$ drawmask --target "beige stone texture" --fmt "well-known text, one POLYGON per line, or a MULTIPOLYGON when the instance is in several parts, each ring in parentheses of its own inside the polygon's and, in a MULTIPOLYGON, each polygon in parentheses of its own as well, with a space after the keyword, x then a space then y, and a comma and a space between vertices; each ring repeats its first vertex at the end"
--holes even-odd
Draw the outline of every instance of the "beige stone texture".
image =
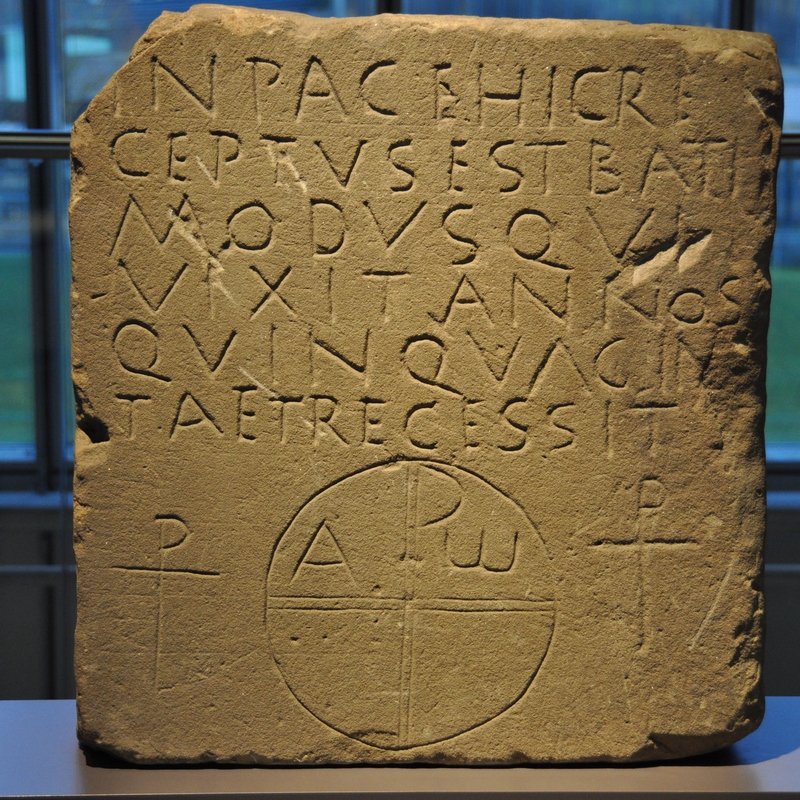
POLYGON ((162 14, 76 125, 73 138, 74 374, 78 407, 75 520, 80 605, 76 652, 80 739, 138 762, 349 763, 495 763, 672 758, 719 748, 754 730, 762 715, 765 345, 782 84, 772 39, 755 33, 619 23, 392 16, 334 20, 203 5, 185 14, 162 14))

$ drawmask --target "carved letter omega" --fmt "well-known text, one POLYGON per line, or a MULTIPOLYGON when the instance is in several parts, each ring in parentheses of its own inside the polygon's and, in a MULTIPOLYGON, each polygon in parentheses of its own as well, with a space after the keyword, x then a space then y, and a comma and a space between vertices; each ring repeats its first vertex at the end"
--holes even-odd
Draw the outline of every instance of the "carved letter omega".
POLYGON ((764 368, 782 83, 772 40, 761 34, 613 23, 394 16, 335 20, 200 5, 186 14, 162 14, 76 124, 73 140, 74 375, 78 418, 74 499, 79 602, 76 654, 80 739, 136 762, 494 763, 669 758, 708 751, 740 739, 758 725, 762 712, 764 469, 764 368))

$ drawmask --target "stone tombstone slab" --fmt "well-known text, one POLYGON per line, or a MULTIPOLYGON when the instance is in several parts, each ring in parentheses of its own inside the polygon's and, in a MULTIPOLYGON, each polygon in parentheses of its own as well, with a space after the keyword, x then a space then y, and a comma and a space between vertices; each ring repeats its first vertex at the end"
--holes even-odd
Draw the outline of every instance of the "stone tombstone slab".
POLYGON ((78 409, 75 515, 80 607, 76 654, 80 739, 133 761, 482 763, 669 758, 716 749, 753 731, 761 719, 764 369, 782 80, 771 38, 756 34, 652 25, 399 16, 335 20, 201 5, 184 14, 162 14, 78 122, 73 136, 74 372, 78 409))

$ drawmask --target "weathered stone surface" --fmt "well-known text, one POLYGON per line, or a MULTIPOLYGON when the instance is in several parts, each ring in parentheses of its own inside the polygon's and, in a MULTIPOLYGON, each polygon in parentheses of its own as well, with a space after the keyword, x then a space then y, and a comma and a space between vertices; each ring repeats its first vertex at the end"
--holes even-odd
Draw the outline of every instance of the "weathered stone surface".
POLYGON ((138 761, 498 762, 672 757, 717 748, 753 730, 761 716, 764 361, 781 83, 772 40, 759 34, 616 23, 396 17, 332 20, 201 5, 185 15, 163 14, 76 125, 74 139, 74 371, 79 405, 75 505, 80 608, 76 656, 81 739, 138 761))

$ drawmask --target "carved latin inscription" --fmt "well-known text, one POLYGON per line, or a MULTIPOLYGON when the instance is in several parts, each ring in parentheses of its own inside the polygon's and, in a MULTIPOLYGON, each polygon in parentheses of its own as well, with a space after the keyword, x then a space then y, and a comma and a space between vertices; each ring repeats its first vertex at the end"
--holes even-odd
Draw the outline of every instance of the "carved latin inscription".
POLYGON ((164 15, 76 125, 73 150, 74 349, 78 428, 75 492, 81 611, 77 642, 81 737, 136 760, 508 763, 529 760, 639 759, 690 754, 732 741, 753 728, 760 714, 763 361, 780 80, 772 45, 760 34, 605 23, 405 17, 327 20, 201 5, 185 15, 164 15))

